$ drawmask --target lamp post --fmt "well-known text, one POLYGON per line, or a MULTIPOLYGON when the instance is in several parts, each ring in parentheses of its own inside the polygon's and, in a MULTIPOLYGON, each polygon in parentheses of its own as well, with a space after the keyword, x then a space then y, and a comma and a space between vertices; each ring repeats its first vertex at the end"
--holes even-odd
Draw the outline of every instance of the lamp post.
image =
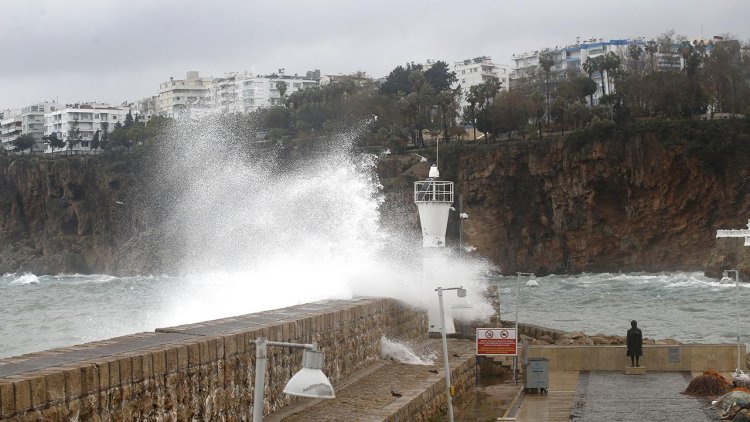
POLYGON ((720 282, 724 283, 733 281, 728 276, 730 272, 733 272, 735 277, 735 285, 736 289, 735 300, 736 327, 737 353, 736 370, 735 374, 738 375, 741 373, 740 364, 740 336, 739 321, 740 317, 739 298, 739 271, 735 269, 733 270, 723 270, 723 276, 720 282))
MULTIPOLYGON (((535 276, 534 273, 521 272, 517 272, 517 284, 515 306, 515 330, 517 338, 517 343, 520 339, 520 335, 518 330, 519 310, 519 301, 521 281, 521 277, 528 277, 533 280, 535 276)), ((518 353, 514 357, 514 380, 517 385, 518 382, 519 366, 518 357, 518 353)))
POLYGON ((253 422, 262 422, 263 418, 264 388, 267 359, 267 346, 273 346, 303 349, 302 367, 287 383, 283 392, 290 395, 305 397, 330 399, 335 398, 334 390, 329 380, 322 371, 324 354, 320 352, 316 343, 304 344, 269 341, 263 336, 253 341, 256 346, 256 359, 253 410, 253 422))
POLYGON ((438 292, 441 329, 442 344, 444 359, 444 366, 446 385, 446 394, 449 418, 450 422, 454 421, 452 401, 450 375, 450 371, 447 345, 447 341, 445 325, 445 318, 443 300, 443 291, 452 290, 456 290, 459 299, 453 304, 452 309, 464 309, 473 307, 468 303, 466 301, 466 290, 462 287, 457 287, 445 288, 439 287, 434 290, 438 292))

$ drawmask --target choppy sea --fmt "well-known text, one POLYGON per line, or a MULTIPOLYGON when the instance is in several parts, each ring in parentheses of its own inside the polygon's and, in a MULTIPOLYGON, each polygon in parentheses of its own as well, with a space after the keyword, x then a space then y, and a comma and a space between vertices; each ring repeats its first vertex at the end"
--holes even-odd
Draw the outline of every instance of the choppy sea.
MULTIPOLYGON (((307 297, 281 292, 261 298, 251 299, 252 291, 237 292, 236 283, 219 278, 150 276, 146 277, 116 277, 104 275, 80 275, 36 276, 32 274, 7 274, 0 277, 0 358, 71 345, 170 326, 288 306, 303 302, 307 297)), ((501 318, 512 321, 515 313, 517 285, 521 284, 518 296, 519 320, 567 331, 624 335, 632 319, 637 319, 645 337, 658 339, 671 338, 684 342, 736 342, 736 321, 740 323, 741 341, 747 342, 750 335, 750 313, 744 311, 750 299, 750 285, 741 284, 739 290, 732 284, 727 285, 698 273, 669 272, 658 273, 554 275, 538 278, 539 288, 524 287, 525 278, 497 277, 487 282, 500 284, 501 318), (739 294, 740 316, 734 304, 739 294)), ((324 299, 319 293, 308 301, 324 299)))

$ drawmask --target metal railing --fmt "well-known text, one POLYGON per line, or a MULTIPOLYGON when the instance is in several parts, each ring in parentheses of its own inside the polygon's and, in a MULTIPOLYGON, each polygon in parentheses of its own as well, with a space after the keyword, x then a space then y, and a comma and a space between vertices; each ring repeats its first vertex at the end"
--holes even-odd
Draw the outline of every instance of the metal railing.
POLYGON ((449 181, 444 181, 429 180, 425 181, 416 181, 414 187, 414 202, 438 202, 453 203, 454 199, 454 195, 453 182, 449 181))

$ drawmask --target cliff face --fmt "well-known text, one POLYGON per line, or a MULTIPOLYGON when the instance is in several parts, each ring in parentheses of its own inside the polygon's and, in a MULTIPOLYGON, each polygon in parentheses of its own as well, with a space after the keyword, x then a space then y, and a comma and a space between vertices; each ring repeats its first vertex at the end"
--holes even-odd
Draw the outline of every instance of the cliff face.
POLYGON ((470 217, 464 225, 464 239, 482 254, 490 257, 503 268, 503 272, 531 271, 543 274, 614 271, 703 270, 705 265, 709 275, 717 275, 719 267, 750 270, 749 253, 738 249, 743 241, 735 239, 715 240, 716 230, 720 228, 744 228, 750 213, 749 158, 740 154, 725 158, 733 164, 717 170, 706 170, 698 156, 688 153, 685 144, 666 144, 652 136, 637 136, 631 139, 590 142, 578 147, 562 140, 506 144, 498 148, 462 150, 453 158, 457 172, 457 191, 462 195, 464 208, 470 217))
POLYGON ((0 159, 0 273, 22 271, 33 272, 37 274, 110 272, 116 259, 116 238, 119 231, 118 223, 127 219, 126 198, 132 184, 132 168, 126 161, 118 162, 97 157, 71 157, 52 159, 21 157, 0 159))
MULTIPOLYGON (((469 216, 463 227, 464 242, 477 248, 477 252, 492 259, 507 274, 528 270, 539 274, 614 271, 706 270, 710 276, 719 276, 721 268, 737 268, 750 275, 750 248, 742 246, 742 239, 715 239, 717 228, 744 228, 750 213, 750 153, 739 151, 726 155, 724 164, 706 166, 705 156, 697 155, 686 142, 665 142, 652 134, 580 143, 561 140, 510 142, 488 146, 441 145, 441 170, 445 179, 456 181, 456 189, 469 216)), ((149 165, 133 155, 38 158, 15 157, 0 159, 0 273, 29 271, 38 274, 74 273, 145 274, 177 271, 179 233, 163 224, 173 190, 149 165)), ((427 176, 429 164, 412 155, 387 157, 377 164, 386 199, 381 209, 383 225, 402 234, 409 233, 419 245, 418 215, 412 199, 412 182, 427 176)), ((449 240, 455 242, 459 234, 453 217, 449 223, 449 240)))

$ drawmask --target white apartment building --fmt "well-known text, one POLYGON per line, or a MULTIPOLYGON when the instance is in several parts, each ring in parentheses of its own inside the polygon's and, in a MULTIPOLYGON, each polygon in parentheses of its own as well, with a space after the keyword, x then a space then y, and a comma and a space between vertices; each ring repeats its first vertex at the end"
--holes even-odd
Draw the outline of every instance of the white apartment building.
MULTIPOLYGON (((129 109, 110 106, 106 104, 89 103, 91 104, 70 104, 51 112, 45 114, 45 135, 47 136, 55 132, 59 138, 67 142, 71 131, 77 122, 80 141, 71 151, 66 144, 65 150, 77 154, 91 152, 91 142, 97 130, 111 132, 118 122, 123 124, 129 109)), ((52 153, 51 149, 48 145, 44 153, 52 153)))
POLYGON ((452 69, 456 75, 457 81, 453 88, 460 85, 463 92, 461 107, 463 108, 469 105, 466 99, 470 87, 482 84, 488 80, 495 80, 501 83, 501 90, 508 90, 510 77, 510 66, 498 64, 494 63, 490 56, 483 56, 456 62, 455 61, 452 69))
POLYGON ((12 143, 16 138, 22 134, 22 119, 20 110, 16 109, 7 109, 0 112, 0 145, 7 150, 13 150, 14 148, 12 143))
POLYGON ((279 89, 282 82, 286 84, 285 97, 302 90, 319 85, 319 71, 309 72, 304 76, 296 75, 285 75, 282 68, 277 74, 258 76, 246 72, 242 73, 230 73, 221 78, 214 79, 207 96, 207 104, 216 111, 228 112, 249 113, 261 109, 283 104, 283 98, 279 89))
MULTIPOLYGON (((583 65, 588 59, 604 55, 613 52, 623 58, 627 57, 627 50, 629 45, 634 44, 643 48, 646 44, 643 38, 634 39, 614 39, 607 41, 600 39, 590 39, 582 42, 578 39, 575 44, 563 47, 559 46, 516 54, 512 55, 513 69, 511 73, 511 87, 515 89, 528 83, 531 76, 539 72, 544 72, 539 67, 539 57, 545 54, 551 56, 554 63, 550 73, 550 83, 565 79, 569 73, 584 75, 583 65)), ((675 54, 668 56, 661 54, 656 55, 658 70, 680 70, 684 64, 682 59, 676 52, 679 46, 675 44, 674 48, 675 54)), ((597 91, 593 96, 596 103, 602 95, 602 76, 597 72, 592 72, 591 77, 597 85, 597 91)), ((614 88, 614 83, 605 73, 604 82, 606 93, 610 93, 614 88)))
POLYGON ((177 117, 184 113, 192 106, 201 104, 204 100, 213 78, 201 78, 198 71, 188 71, 185 80, 176 80, 171 77, 169 81, 160 84, 159 93, 156 103, 156 114, 160 116, 171 117, 177 117))
POLYGON ((45 114, 53 112, 60 108, 60 104, 54 102, 40 102, 26 106, 21 109, 22 129, 22 133, 33 136, 35 140, 34 150, 40 152, 46 148, 43 138, 45 134, 45 114))

